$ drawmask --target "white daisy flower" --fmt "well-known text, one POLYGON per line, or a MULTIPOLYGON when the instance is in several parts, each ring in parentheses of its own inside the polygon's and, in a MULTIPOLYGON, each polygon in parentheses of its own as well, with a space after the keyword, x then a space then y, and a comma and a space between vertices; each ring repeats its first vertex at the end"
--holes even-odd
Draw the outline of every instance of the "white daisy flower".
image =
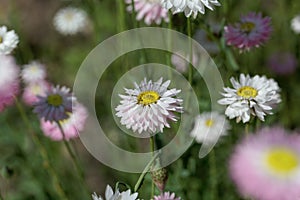
POLYGON ((298 15, 294 17, 291 21, 291 28, 296 34, 300 34, 300 15, 298 15))
POLYGON ((14 30, 8 31, 6 26, 1 26, 0 29, 0 55, 5 55, 9 54, 16 48, 18 43, 19 43, 19 39, 14 30))
POLYGON ((215 9, 214 8, 214 6, 220 6, 220 3, 217 1, 219 0, 161 0, 163 7, 165 7, 167 9, 171 9, 173 13, 174 14, 182 12, 184 12, 186 17, 190 17, 193 13, 193 17, 196 18, 198 13, 205 14, 205 7, 211 10, 215 9))
POLYGON ((161 77, 157 82, 147 81, 146 78, 139 85, 135 82, 135 89, 125 89, 126 95, 119 95, 122 99, 116 109, 117 112, 116 115, 121 118, 121 124, 126 126, 127 129, 131 129, 135 132, 139 132, 140 134, 143 132, 150 133, 163 132, 163 128, 166 127, 171 128, 167 120, 177 121, 177 117, 175 116, 174 112, 182 112, 183 108, 181 106, 183 100, 176 97, 182 90, 172 89, 168 90, 168 85, 169 87, 171 81, 169 80, 163 83, 163 79, 161 77))
POLYGON ((44 65, 39 62, 35 61, 32 62, 26 65, 25 64, 21 75, 24 82, 28 84, 35 83, 42 81, 46 78, 46 70, 44 65))
POLYGON ((245 123, 250 121, 250 115, 257 116, 260 120, 264 121, 264 116, 267 114, 272 114, 272 110, 275 106, 277 104, 281 102, 281 99, 279 93, 280 89, 276 81, 272 79, 268 79, 264 76, 261 77, 257 75, 252 78, 248 75, 241 74, 239 82, 232 78, 230 80, 234 88, 224 88, 225 93, 220 93, 225 97, 217 102, 222 105, 227 105, 225 113, 230 119, 236 118, 237 123, 242 120, 244 124, 245 123))
POLYGON ((229 122, 227 121, 225 116, 220 114, 217 112, 206 112, 196 116, 195 120, 195 124, 193 129, 190 134, 198 143, 203 143, 203 142, 211 144, 215 144, 218 140, 220 136, 223 136, 227 134, 227 132, 230 128, 229 122))
MULTIPOLYGON (((135 193, 131 194, 131 191, 129 189, 126 191, 120 193, 118 189, 117 189, 115 193, 113 192, 112 188, 108 185, 107 185, 105 193, 105 199, 108 200, 136 200, 138 195, 138 193, 135 193)), ((98 196, 95 192, 92 196, 93 200, 105 200, 100 196, 98 196)))
POLYGON ((88 22, 88 18, 86 12, 83 10, 78 8, 72 7, 67 7, 58 11, 54 17, 54 25, 57 31, 64 35, 73 35, 79 32, 82 32, 86 27, 88 22))

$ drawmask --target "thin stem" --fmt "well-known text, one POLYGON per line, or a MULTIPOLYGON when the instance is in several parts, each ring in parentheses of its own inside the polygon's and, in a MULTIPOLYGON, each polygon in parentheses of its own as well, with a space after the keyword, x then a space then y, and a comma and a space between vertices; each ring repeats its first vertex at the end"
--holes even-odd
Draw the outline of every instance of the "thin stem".
POLYGON ((22 119, 27 126, 28 129, 30 133, 32 139, 34 143, 38 148, 44 162, 43 164, 44 168, 48 171, 49 175, 51 175, 54 187, 60 199, 66 200, 68 199, 62 187, 57 174, 52 165, 51 164, 49 157, 46 150, 37 136, 34 132, 29 120, 26 115, 24 110, 22 106, 19 102, 17 98, 15 98, 15 102, 22 119))
POLYGON ((134 192, 137 192, 140 187, 143 180, 145 176, 148 172, 151 166, 154 162, 156 158, 157 158, 160 153, 156 153, 152 158, 143 171, 134 187, 134 192))
POLYGON ((218 177, 217 178, 216 161, 215 154, 214 150, 212 150, 209 155, 210 174, 210 187, 211 187, 210 189, 211 199, 218 199, 217 183, 218 177))
POLYGON ((248 136, 249 134, 249 123, 246 123, 245 126, 245 135, 248 136))
POLYGON ((83 181, 84 179, 84 174, 82 169, 78 162, 74 153, 71 147, 71 146, 68 141, 66 141, 65 133, 61 125, 61 123, 56 121, 57 124, 63 136, 63 141, 66 148, 75 166, 79 176, 83 181))
MULTIPOLYGON (((154 136, 151 136, 150 139, 150 149, 152 153, 152 157, 154 157, 155 145, 155 140, 154 136)), ((151 198, 149 199, 152 199, 154 195, 155 191, 155 186, 154 181, 152 178, 152 182, 151 186, 152 184, 151 189, 152 187, 151 192, 151 198)))
POLYGON ((4 200, 3 195, 2 197, 1 189, 0 191, 0 200, 4 200))

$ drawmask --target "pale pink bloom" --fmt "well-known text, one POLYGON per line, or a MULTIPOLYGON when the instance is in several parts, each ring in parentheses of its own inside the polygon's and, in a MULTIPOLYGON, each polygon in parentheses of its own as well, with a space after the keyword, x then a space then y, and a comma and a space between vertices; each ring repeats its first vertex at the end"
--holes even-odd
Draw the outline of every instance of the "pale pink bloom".
POLYGON ((190 54, 186 54, 182 52, 175 52, 171 57, 171 63, 175 66, 176 70, 182 73, 186 72, 188 70, 189 64, 190 64, 196 67, 197 66, 199 62, 199 58, 196 53, 197 52, 193 52, 193 54, 192 58, 190 58, 190 54), (192 60, 192 62, 190 63, 187 61, 192 60))
MULTIPOLYGON (((84 129, 85 122, 88 115, 86 108, 82 105, 78 103, 73 106, 73 112, 69 114, 69 118, 66 119, 61 121, 60 122, 64 131, 65 137, 66 140, 70 140, 69 139, 78 137, 80 132, 84 129)), ((41 128, 45 136, 49 137, 53 140, 58 141, 63 140, 63 135, 60 130, 56 122, 45 121, 44 119, 41 119, 40 124, 41 122, 41 128)))
POLYGON ((251 13, 241 17, 240 21, 232 25, 227 25, 229 26, 224 27, 225 33, 225 38, 228 45, 230 45, 234 46, 242 51, 248 51, 254 47, 258 47, 265 43, 270 37, 272 31, 271 22, 271 18, 269 17, 262 17, 262 13, 255 13, 251 12, 251 13))
POLYGON ((162 194, 158 196, 154 196, 154 200, 181 200, 181 198, 179 197, 175 197, 175 193, 166 192, 162 193, 162 194))
POLYGON ((12 56, 8 56, 0 55, 0 112, 4 110, 5 107, 13 104, 15 96, 18 94, 19 90, 19 77, 20 71, 17 65, 16 64, 15 60, 12 56))
POLYGON ((26 86, 24 90, 23 95, 22 97, 24 102, 28 105, 33 105, 39 101, 37 100, 39 100, 37 96, 42 96, 46 95, 46 94, 50 87, 49 83, 45 81, 41 81, 38 83, 33 83, 26 86))
MULTIPOLYGON (((151 23, 161 24, 162 20, 166 21, 164 22, 169 22, 168 14, 168 10, 162 7, 160 0, 134 0, 134 7, 136 14, 137 12, 136 19, 139 21, 143 19, 144 19, 144 22, 148 25, 153 24, 151 23)), ((126 3, 130 5, 126 9, 130 12, 132 12, 132 1, 130 0, 125 0, 126 3)))
POLYGON ((276 127, 263 129, 254 134, 249 135, 242 140, 237 146, 230 160, 230 174, 240 193, 244 196, 259 200, 297 200, 300 196, 300 134, 291 134, 282 128, 276 127))

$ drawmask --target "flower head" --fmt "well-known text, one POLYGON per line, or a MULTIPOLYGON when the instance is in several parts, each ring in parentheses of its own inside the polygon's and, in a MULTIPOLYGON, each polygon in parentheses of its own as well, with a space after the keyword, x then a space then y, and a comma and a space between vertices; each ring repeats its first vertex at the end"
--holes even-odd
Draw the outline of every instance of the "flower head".
POLYGON ((25 83, 29 84, 33 83, 37 83, 44 80, 46 77, 46 70, 44 65, 36 61, 34 61, 26 65, 24 65, 24 67, 22 71, 22 78, 25 83))
POLYGON ((188 60, 192 60, 191 64, 194 66, 197 66, 199 62, 199 58, 195 51, 193 51, 193 55, 191 59, 190 56, 191 55, 180 52, 175 52, 171 57, 171 61, 174 66, 175 66, 176 70, 177 70, 182 73, 186 72, 188 70, 189 64, 188 60))
POLYGON ((64 135, 63 136, 57 124, 49 121, 45 121, 45 119, 41 119, 40 121, 41 125, 41 129, 43 130, 44 135, 45 135, 53 140, 57 141, 65 139, 67 140, 78 137, 80 132, 84 129, 85 122, 87 117, 87 112, 86 108, 82 105, 78 103, 76 103, 73 107, 73 112, 69 114, 69 118, 62 121, 60 121, 60 123, 64 131, 64 135))
POLYGON ((178 197, 175 197, 175 193, 166 192, 162 193, 162 194, 158 196, 154 196, 154 200, 179 200, 182 198, 178 197))
POLYGON ((225 97, 217 102, 222 105, 227 105, 225 113, 230 119, 236 118, 237 122, 242 120, 244 124, 250 120, 250 115, 257 116, 260 120, 264 121, 264 116, 267 114, 272 114, 272 110, 276 104, 280 103, 281 101, 279 93, 280 89, 277 83, 272 79, 268 79, 264 76, 261 77, 257 75, 252 78, 248 75, 241 74, 239 82, 232 77, 230 80, 234 88, 224 88, 225 93, 220 93, 225 97))
MULTIPOLYGON (((130 190, 125 191, 120 193, 118 189, 116 189, 115 194, 112 189, 109 185, 107 185, 105 193, 105 199, 108 200, 136 200, 138 195, 138 193, 134 193, 132 195, 130 190)), ((98 196, 95 192, 92 196, 93 200, 105 200, 100 196, 98 196)))
POLYGON ((162 0, 162 6, 169 10, 170 9, 172 10, 173 14, 184 12, 186 17, 190 17, 192 14, 195 19, 197 17, 198 13, 205 14, 205 7, 211 10, 215 9, 214 8, 214 6, 218 6, 221 4, 217 1, 219 0, 162 0))
POLYGON ((177 121, 177 119, 174 112, 182 112, 182 108, 181 105, 183 100, 176 97, 181 91, 176 89, 167 89, 170 84, 170 80, 163 83, 163 79, 161 77, 157 82, 147 81, 146 78, 139 85, 135 82, 135 89, 125 89, 126 95, 119 95, 122 100, 115 110, 117 111, 116 115, 121 118, 121 124, 126 126, 127 129, 131 129, 135 132, 139 132, 140 133, 144 132, 149 133, 163 132, 163 127, 170 127, 168 120, 177 121))
POLYGON ((242 51, 249 50, 253 48, 254 47, 258 47, 265 43, 270 37, 272 31, 271 22, 271 18, 269 17, 262 17, 261 13, 255 14, 257 13, 250 13, 246 15, 241 17, 240 21, 236 23, 233 25, 229 25, 224 28, 225 30, 225 38, 228 45, 232 45, 241 50, 242 51))
POLYGON ((14 58, 11 56, 0 55, 0 112, 4 110, 5 107, 10 105, 13 104, 15 96, 18 94, 19 90, 19 75, 20 71, 18 67, 15 62, 14 58))
POLYGON ((51 87, 49 91, 43 96, 38 96, 38 102, 34 104, 35 107, 33 112, 37 114, 42 120, 42 117, 45 121, 49 121, 51 122, 55 121, 58 122, 62 120, 68 119, 70 117, 70 113, 72 113, 72 104, 75 99, 70 92, 70 89, 65 87, 55 86, 57 87, 51 87))
POLYGON ((296 69, 298 62, 297 64, 297 59, 294 55, 294 54, 287 52, 277 52, 279 53, 275 53, 270 56, 267 63, 268 63, 268 67, 275 73, 281 75, 285 75, 292 74, 296 69))
POLYGON ((300 15, 298 15, 294 17, 291 21, 291 28, 296 34, 300 34, 300 15))
POLYGON ((299 134, 290 134, 282 128, 276 127, 271 128, 266 128, 261 130, 257 133, 246 137, 236 148, 230 160, 230 175, 237 186, 241 194, 245 196, 249 196, 255 199, 266 200, 272 200, 277 199, 284 200, 299 199, 300 195, 300 138, 299 134))
POLYGON ((55 27, 57 31, 64 35, 73 35, 79 32, 80 32, 84 31, 88 23, 88 19, 87 15, 85 11, 81 9, 73 7, 67 7, 59 10, 54 17, 54 21, 53 22, 55 27))
POLYGON ((6 26, 1 26, 0 29, 0 55, 5 55, 9 54, 16 48, 18 43, 19 43, 19 39, 14 30, 8 31, 6 26))
MULTIPOLYGON (((151 23, 161 24, 162 20, 165 20, 163 21, 168 22, 169 20, 168 15, 168 11, 164 8, 162 6, 160 2, 160 0, 134 0, 134 4, 135 12, 137 12, 137 14, 136 19, 139 21, 143 19, 144 17, 144 22, 148 25, 153 24, 151 23)), ((130 5, 126 9, 130 12, 132 12, 132 1, 130 0, 125 0, 126 3, 130 5)))
POLYGON ((41 81, 37 83, 32 83, 26 86, 25 88, 22 96, 23 100, 26 104, 31 106, 38 102, 39 100, 38 96, 42 96, 46 95, 47 92, 50 88, 50 86, 48 82, 44 81, 41 81))
POLYGON ((224 115, 222 115, 217 112, 206 112, 196 116, 195 120, 195 124, 193 129, 190 134, 198 143, 207 142, 211 144, 213 144, 217 142, 220 136, 226 135, 228 130, 230 127, 229 123, 226 119, 224 115))

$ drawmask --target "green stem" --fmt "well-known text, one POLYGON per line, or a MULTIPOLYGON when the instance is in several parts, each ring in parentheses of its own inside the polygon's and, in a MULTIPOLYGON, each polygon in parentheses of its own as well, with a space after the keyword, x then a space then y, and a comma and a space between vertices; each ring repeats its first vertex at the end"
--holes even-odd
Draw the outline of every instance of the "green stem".
MULTIPOLYGON (((150 139, 150 149, 152 153, 152 157, 154 157, 155 145, 155 140, 154 136, 151 136, 150 139)), ((149 199, 152 199, 154 195, 155 191, 155 184, 153 178, 152 180, 151 189, 152 187, 151 192, 151 198, 149 199)))
POLYGON ((156 153, 152 158, 143 171, 134 187, 134 192, 137 192, 140 187, 145 176, 148 172, 149 171, 151 166, 154 162, 157 157, 158 157, 160 153, 156 153))
POLYGON ((57 174, 52 165, 51 164, 49 157, 46 150, 37 136, 34 132, 29 120, 26 115, 24 110, 22 106, 17 99, 18 98, 15 98, 15 102, 18 109, 20 113, 22 119, 27 126, 28 129, 30 133, 32 139, 34 143, 38 148, 44 162, 43 164, 44 168, 48 171, 49 175, 51 175, 54 187, 57 193, 57 194, 60 198, 61 199, 66 200, 68 199, 62 187, 57 174))
POLYGON ((210 187, 211 187, 210 189, 211 199, 218 199, 217 183, 218 177, 217 178, 216 161, 215 154, 214 150, 212 150, 209 155, 210 174, 210 187))
POLYGON ((125 30, 125 9, 124 0, 119 0, 118 6, 119 20, 119 32, 121 32, 125 30))
POLYGON ((248 136, 249 134, 249 123, 246 123, 245 126, 245 135, 248 136))
POLYGON ((4 200, 3 195, 2 197, 1 189, 0 191, 0 200, 4 200))
POLYGON ((63 141, 66 148, 74 164, 80 179, 82 183, 85 187, 86 190, 88 191, 88 190, 85 183, 84 179, 85 179, 84 173, 76 157, 76 156, 73 151, 69 142, 67 140, 66 142, 65 133, 62 127, 60 122, 56 121, 57 124, 63 136, 63 141))

